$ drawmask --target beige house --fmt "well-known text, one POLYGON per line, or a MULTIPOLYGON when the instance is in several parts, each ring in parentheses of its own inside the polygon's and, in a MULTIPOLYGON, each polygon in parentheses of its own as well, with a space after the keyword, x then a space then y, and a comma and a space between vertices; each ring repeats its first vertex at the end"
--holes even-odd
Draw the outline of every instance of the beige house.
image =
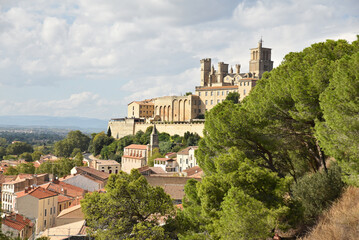
POLYGON ((15 179, 8 182, 4 182, 2 185, 2 207, 3 211, 8 212, 13 212, 15 209, 15 205, 16 201, 17 193, 26 190, 24 189, 29 189, 34 185, 40 185, 46 182, 48 182, 49 178, 48 179, 48 174, 33 175, 31 174, 18 174, 15 179))
POLYGON ((154 113, 154 104, 152 101, 152 99, 148 100, 140 101, 134 101, 128 104, 128 118, 149 118, 153 117, 154 113))
POLYGON ((154 159, 154 167, 158 167, 162 168, 165 172, 178 172, 179 168, 177 163, 176 160, 177 159, 169 158, 158 158, 154 159))
POLYGON ((185 170, 193 167, 198 166, 198 164, 197 162, 194 154, 196 149, 198 149, 198 147, 196 146, 191 146, 182 150, 177 153, 177 162, 179 167, 179 171, 181 172, 185 170))
POLYGON ((130 173, 133 168, 140 168, 146 165, 147 164, 147 160, 149 149, 149 145, 144 145, 132 144, 124 148, 124 151, 121 164, 122 168, 121 170, 127 173, 130 173))
POLYGON ((56 219, 58 208, 57 210, 58 200, 58 194, 40 187, 38 187, 25 193, 25 195, 17 198, 17 211, 31 220, 36 220, 36 234, 42 231, 55 225, 55 217, 56 219))
POLYGON ((121 166, 117 161, 113 160, 95 160, 91 161, 91 167, 99 171, 109 173, 109 174, 113 173, 117 174, 121 170, 121 166))

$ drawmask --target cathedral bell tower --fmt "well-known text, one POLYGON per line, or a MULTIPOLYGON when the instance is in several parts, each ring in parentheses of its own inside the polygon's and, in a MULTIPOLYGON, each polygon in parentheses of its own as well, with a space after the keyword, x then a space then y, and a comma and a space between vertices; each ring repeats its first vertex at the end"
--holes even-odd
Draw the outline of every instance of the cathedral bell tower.
POLYGON ((261 38, 258 44, 258 46, 259 47, 250 49, 250 59, 251 59, 249 63, 249 72, 253 74, 253 76, 258 77, 256 78, 261 78, 263 73, 267 71, 271 71, 273 68, 273 61, 271 61, 271 49, 269 48, 263 48, 262 45, 263 42, 261 38))

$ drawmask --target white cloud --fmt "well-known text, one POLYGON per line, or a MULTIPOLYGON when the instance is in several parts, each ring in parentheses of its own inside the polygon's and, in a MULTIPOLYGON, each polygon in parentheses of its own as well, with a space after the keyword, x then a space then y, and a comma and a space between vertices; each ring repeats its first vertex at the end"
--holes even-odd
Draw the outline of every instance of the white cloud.
POLYGON ((120 101, 110 101, 100 97, 99 95, 89 92, 80 92, 82 93, 71 94, 68 98, 64 99, 44 101, 40 101, 35 99, 32 99, 24 101, 14 101, 0 100, 0 115, 14 115, 15 111, 17 115, 39 115, 62 116, 80 116, 107 119, 114 115, 112 114, 108 114, 112 111, 109 109, 113 109, 118 106, 124 103, 120 101))
POLYGON ((359 28, 359 6, 355 0, 344 0, 340 2, 332 0, 324 1, 267 0, 247 1, 228 0, 220 1, 213 0, 179 1, 155 0, 142 1, 138 0, 104 1, 91 0, 59 1, 52 0, 16 1, 3 0, 0 9, 0 64, 1 78, 0 101, 6 101, 14 113, 28 111, 20 104, 32 103, 39 108, 28 106, 32 113, 47 111, 57 115, 74 113, 80 116, 92 115, 99 117, 113 113, 125 115, 126 103, 134 100, 172 94, 178 94, 194 90, 194 86, 200 84, 199 59, 211 57, 213 62, 223 61, 232 65, 240 62, 243 71, 248 71, 249 49, 256 46, 259 39, 263 35, 264 46, 272 48, 272 56, 276 67, 288 51, 299 51, 313 43, 329 38, 354 40, 359 28), (75 99, 67 98, 70 92, 81 92, 79 99, 88 99, 77 104, 82 107, 87 102, 92 103, 92 107, 79 108, 77 114, 71 110, 77 103, 75 99), (48 100, 42 103, 38 86, 43 86, 42 91, 48 92, 57 91, 56 98, 64 100, 48 100), (5 99, 1 96, 17 96, 17 89, 26 88, 21 96, 24 101, 5 99), (120 105, 113 108, 104 106, 107 102, 110 106, 115 102, 120 105), (95 99, 90 98, 85 92, 91 92, 91 96, 99 96, 95 99))

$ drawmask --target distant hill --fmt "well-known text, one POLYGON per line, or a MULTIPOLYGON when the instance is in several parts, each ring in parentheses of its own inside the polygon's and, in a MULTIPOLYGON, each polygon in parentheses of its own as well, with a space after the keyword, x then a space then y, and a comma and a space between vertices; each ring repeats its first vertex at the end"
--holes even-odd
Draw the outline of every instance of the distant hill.
POLYGON ((99 119, 92 118, 76 117, 65 117, 43 116, 0 116, 0 127, 32 127, 53 128, 76 129, 80 130, 95 131, 107 131, 107 121, 99 119))

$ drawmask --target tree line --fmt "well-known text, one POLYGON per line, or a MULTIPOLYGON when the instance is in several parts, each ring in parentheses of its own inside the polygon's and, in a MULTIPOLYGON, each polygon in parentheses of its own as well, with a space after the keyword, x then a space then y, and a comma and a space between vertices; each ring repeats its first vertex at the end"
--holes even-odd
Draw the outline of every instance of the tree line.
POLYGON ((139 173, 134 171, 129 175, 122 173, 112 178, 106 194, 87 195, 83 201, 83 209, 90 228, 98 239, 170 239, 265 239, 273 236, 277 230, 297 229, 296 235, 301 235, 316 222, 321 213, 331 205, 340 195, 346 185, 358 185, 359 133, 359 39, 351 43, 343 40, 316 43, 300 52, 292 52, 286 55, 280 66, 265 74, 248 96, 241 102, 236 101, 236 97, 218 104, 206 114, 204 138, 200 140, 196 158, 205 174, 201 181, 191 180, 186 183, 182 210, 173 211, 168 205, 168 197, 153 190, 139 173), (160 225, 154 220, 157 216, 165 220, 165 225, 160 225), (153 206, 144 210, 144 206, 153 206))

